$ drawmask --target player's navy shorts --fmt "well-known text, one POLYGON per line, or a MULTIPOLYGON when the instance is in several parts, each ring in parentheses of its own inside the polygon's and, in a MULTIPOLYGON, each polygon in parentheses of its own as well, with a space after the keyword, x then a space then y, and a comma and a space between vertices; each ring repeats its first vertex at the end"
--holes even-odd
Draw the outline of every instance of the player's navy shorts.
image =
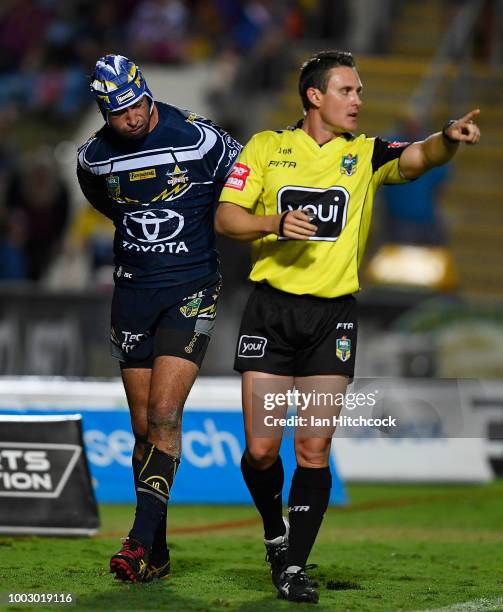
POLYGON ((335 298, 324 298, 308 295, 296 295, 280 291, 262 283, 257 283, 248 300, 242 319, 236 351, 234 367, 238 372, 257 371, 279 375, 302 376, 327 375, 342 375, 353 378, 357 338, 357 323, 356 300, 351 294, 335 298))
POLYGON ((214 326, 217 304, 221 286, 221 277, 214 274, 210 277, 172 288, 134 288, 115 286, 111 312, 111 355, 121 361, 121 368, 151 368, 155 357, 165 355, 180 357, 191 361, 201 366, 214 326))

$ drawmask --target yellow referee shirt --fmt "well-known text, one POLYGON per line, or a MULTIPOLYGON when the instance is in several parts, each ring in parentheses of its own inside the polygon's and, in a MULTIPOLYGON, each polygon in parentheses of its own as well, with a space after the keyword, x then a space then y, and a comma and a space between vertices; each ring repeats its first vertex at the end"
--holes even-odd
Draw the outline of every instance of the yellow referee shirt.
POLYGON ((375 191, 380 184, 404 182, 399 173, 398 159, 402 151, 409 143, 388 142, 381 139, 345 134, 321 146, 301 128, 290 130, 261 132, 254 135, 242 151, 222 191, 220 199, 249 209, 256 215, 277 214, 289 210, 300 209, 316 213, 318 229, 315 236, 306 241, 291 240, 271 234, 253 242, 252 259, 253 266, 249 278, 257 282, 265 281, 276 289, 295 294, 307 294, 330 298, 359 291, 358 270, 366 245, 371 220, 375 191))

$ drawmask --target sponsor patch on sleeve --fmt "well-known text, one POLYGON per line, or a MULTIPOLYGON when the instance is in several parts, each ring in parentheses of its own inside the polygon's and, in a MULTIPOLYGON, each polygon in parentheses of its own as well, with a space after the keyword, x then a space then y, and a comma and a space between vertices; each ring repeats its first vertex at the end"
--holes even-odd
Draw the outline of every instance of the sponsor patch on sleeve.
POLYGON ((388 148, 399 148, 404 147, 410 144, 409 142, 391 141, 393 142, 388 142, 387 145, 388 148))
POLYGON ((245 188, 247 179, 251 172, 251 168, 241 163, 237 162, 234 166, 232 171, 228 177, 224 186, 241 191, 245 188))

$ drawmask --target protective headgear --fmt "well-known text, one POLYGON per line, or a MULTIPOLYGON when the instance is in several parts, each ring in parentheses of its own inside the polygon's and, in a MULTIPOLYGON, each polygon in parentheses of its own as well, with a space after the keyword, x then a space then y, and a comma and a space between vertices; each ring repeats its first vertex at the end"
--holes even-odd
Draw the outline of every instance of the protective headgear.
POLYGON ((123 109, 135 103, 145 95, 150 99, 150 109, 152 113, 153 103, 153 97, 139 68, 134 62, 121 55, 110 54, 100 58, 97 62, 90 83, 91 92, 95 97, 100 110, 105 120, 108 121, 108 113, 123 109))

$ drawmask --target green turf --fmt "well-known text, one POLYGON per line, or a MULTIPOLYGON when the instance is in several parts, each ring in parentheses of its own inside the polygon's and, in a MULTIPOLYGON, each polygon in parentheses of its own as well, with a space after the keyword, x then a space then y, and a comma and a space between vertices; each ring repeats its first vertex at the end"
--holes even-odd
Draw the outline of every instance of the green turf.
MULTIPOLYGON (((424 610, 485 598, 492 602, 491 610, 503 609, 503 480, 483 486, 352 485, 348 487, 352 505, 347 509, 329 509, 310 560, 319 567, 310 574, 319 582, 320 602, 316 610, 424 610), (338 589, 325 588, 330 581, 338 589)), ((74 592, 77 597, 77 608, 93 610, 233 610, 241 612, 255 612, 292 609, 292 604, 277 600, 265 564, 260 524, 252 507, 176 506, 170 509, 170 518, 173 573, 169 580, 143 585, 115 583, 108 571, 108 558, 118 547, 120 534, 126 534, 132 515, 132 506, 109 506, 101 506, 102 529, 99 536, 89 539, 35 538, 0 538, 0 591, 74 592), (214 524, 222 524, 222 530, 204 530, 214 524), (234 521, 243 521, 239 527, 224 525, 234 521), (196 527, 203 530, 193 533, 186 530, 196 527)), ((26 610, 27 606, 10 606, 9 610, 26 610)))

